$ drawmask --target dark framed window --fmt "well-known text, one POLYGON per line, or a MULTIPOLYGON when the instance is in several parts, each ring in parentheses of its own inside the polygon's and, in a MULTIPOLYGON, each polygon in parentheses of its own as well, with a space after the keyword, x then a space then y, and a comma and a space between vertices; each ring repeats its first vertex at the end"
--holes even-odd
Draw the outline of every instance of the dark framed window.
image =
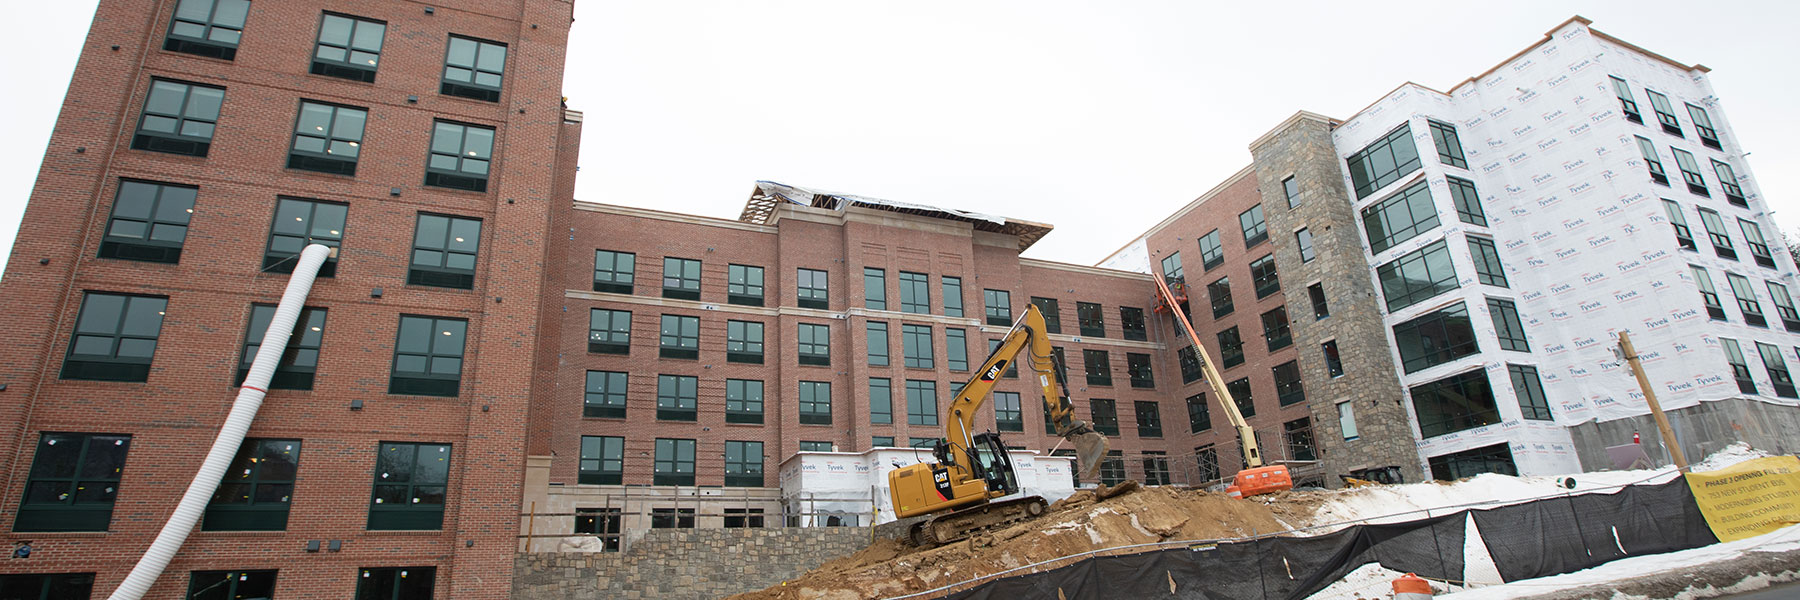
POLYGON ((894 436, 872 436, 871 441, 871 447, 876 448, 895 447, 895 440, 894 436))
POLYGON ((908 440, 908 447, 915 448, 931 449, 938 443, 939 439, 927 437, 910 437, 908 440))
POLYGON ((1420 181, 1362 210, 1361 215, 1372 253, 1377 254, 1435 228, 1440 224, 1427 182, 1420 181))
POLYGON ((1231 294, 1229 277, 1222 277, 1207 286, 1208 294, 1213 317, 1217 319, 1230 314, 1234 311, 1234 305, 1231 294))
POLYGON ((727 291, 729 304, 751 306, 763 306, 765 297, 764 286, 764 269, 759 266, 754 266, 731 264, 728 268, 728 284, 727 291))
MULTIPOLYGON (((653 485, 695 485, 695 472, 696 440, 686 439, 656 438, 655 443, 653 485)), ((692 517, 688 516, 684 527, 692 527, 692 517)))
POLYGON ((660 374, 658 378, 657 393, 657 419, 672 421, 697 421, 697 377, 676 375, 660 374))
POLYGON ((1639 124, 1643 124, 1641 113, 1633 98, 1632 93, 1626 81, 1616 76, 1610 76, 1612 87, 1621 104, 1621 110, 1628 121, 1639 124))
POLYGON ((1740 226, 1740 230, 1744 235, 1746 243, 1755 262, 1760 266, 1771 268, 1777 268, 1767 241, 1759 225, 1754 222, 1740 218, 1738 222, 1740 226))
POLYGON ((1048 333, 1061 334, 1059 302, 1054 298, 1031 297, 1030 303, 1037 306, 1045 321, 1045 326, 1048 333))
POLYGON ((1218 229, 1214 229, 1198 239, 1198 243, 1203 265, 1203 269, 1208 271, 1222 264, 1224 260, 1223 251, 1218 229))
POLYGON ((206 156, 207 151, 212 149, 213 130, 219 126, 219 108, 225 104, 225 88, 161 79, 151 79, 150 84, 150 95, 144 99, 144 115, 138 119, 137 134, 131 137, 131 149, 194 156, 206 156))
POLYGON ((1261 315, 1261 320, 1264 331, 1264 337, 1270 353, 1289 346, 1293 343, 1291 331, 1285 307, 1278 307, 1261 315))
POLYGON ((1653 183, 1668 186, 1669 182, 1666 172, 1659 158, 1658 152, 1651 141, 1641 136, 1636 136, 1637 143, 1653 183))
POLYGON ((1161 259, 1162 274, 1167 282, 1171 284, 1180 283, 1184 278, 1184 273, 1179 252, 1174 252, 1167 256, 1161 259))
POLYGON ((798 353, 798 360, 801 365, 827 366, 831 364, 830 329, 828 325, 801 323, 797 325, 798 353))
POLYGON ((1313 244, 1313 234, 1306 228, 1301 228, 1295 232, 1296 244, 1300 257, 1303 263, 1312 261, 1316 256, 1313 244))
POLYGON ((869 385, 871 413, 871 424, 893 424, 893 404, 891 384, 891 380, 887 378, 870 378, 869 385))
POLYGON ((1212 426, 1210 419, 1210 410, 1205 393, 1199 393, 1186 398, 1186 403, 1190 424, 1190 433, 1198 433, 1209 430, 1212 426))
POLYGON ((146 382, 157 345, 167 301, 164 297, 138 296, 86 291, 60 375, 61 379, 138 382, 146 382))
POLYGON ((583 416, 599 418, 622 418, 626 416, 629 374, 625 372, 607 371, 590 371, 585 372, 584 401, 583 416))
POLYGON ((634 293, 636 253, 605 250, 596 250, 595 269, 593 287, 594 291, 628 294, 634 293))
POLYGON ((700 299, 701 271, 701 261, 697 260, 672 257, 665 257, 663 263, 662 297, 669 298, 695 300, 700 299))
POLYGON ((1309 461, 1317 460, 1317 456, 1312 426, 1310 418, 1305 417, 1289 421, 1283 423, 1283 433, 1287 444, 1288 456, 1293 460, 1309 461))
POLYGON ((1306 398, 1300 370, 1297 361, 1288 361, 1272 368, 1272 373, 1276 386, 1277 395, 1279 404, 1283 406, 1304 402, 1306 398))
POLYGON ((582 436, 581 441, 578 483, 584 485, 618 485, 622 483, 624 447, 624 438, 613 436, 582 436))
POLYGON ((695 516, 696 510, 692 508, 651 508, 651 528, 656 529, 692 529, 695 525, 695 516))
POLYGON ((286 164, 287 168, 350 176, 355 176, 368 114, 365 108, 334 105, 302 99, 298 112, 294 135, 286 164))
POLYGON ((379 446, 367 528, 371 530, 441 530, 449 476, 451 446, 447 444, 381 442, 379 446))
POLYGON ((1111 368, 1109 353, 1104 350, 1083 349, 1083 356, 1086 381, 1089 385, 1112 386, 1111 368))
POLYGON ((1517 475, 1517 470, 1507 443, 1501 443, 1429 458, 1430 474, 1436 480, 1449 481, 1485 473, 1495 473, 1507 475, 1517 475))
POLYGON ((1315 320, 1321 320, 1330 316, 1330 310, 1322 287, 1322 283, 1315 283, 1308 286, 1308 293, 1315 316, 1315 320))
POLYGON ((1024 425, 1022 416, 1021 395, 1016 392, 993 392, 995 405, 996 425, 996 431, 1024 432, 1024 425))
POLYGON ((1321 351, 1327 367, 1328 376, 1334 378, 1344 375, 1345 371, 1342 363, 1337 344, 1335 340, 1329 340, 1321 343, 1321 351))
POLYGON ((1217 338, 1220 346, 1221 364, 1224 368, 1230 368, 1243 363, 1245 359, 1243 349, 1243 343, 1237 327, 1233 326, 1217 334, 1217 338))
POLYGON ((934 360, 935 352, 933 346, 931 325, 923 325, 903 324, 902 329, 904 367, 929 369, 934 368, 934 360))
POLYGON ((1158 402, 1152 401, 1134 401, 1134 409, 1139 437, 1146 438, 1162 438, 1162 427, 1158 402))
MULTIPOLYGON (((1002 378, 1017 378, 1017 363, 1013 362, 1008 365, 1006 372, 1002 374, 1002 378)), ((986 341, 988 348, 987 352, 990 356, 1000 346, 1000 340, 994 339, 990 339, 986 341)), ((1066 368, 1066 363, 1061 364, 1066 368)), ((1064 376, 1066 381, 1066 372, 1064 376)))
POLYGON ((1203 370, 1196 352, 1193 346, 1184 346, 1177 351, 1178 359, 1184 385, 1199 380, 1203 375, 1203 370))
POLYGON ((429 600, 433 594, 435 575, 435 567, 394 567, 390 568, 362 568, 357 584, 356 600, 429 600))
MULTIPOLYGON (((268 386, 269 389, 312 390, 327 314, 326 308, 304 307, 300 313, 268 386)), ((246 377, 276 311, 276 305, 257 304, 252 306, 239 366, 235 382, 241 385, 246 377)))
POLYGON ((508 47, 502 43, 452 35, 448 39, 445 67, 440 89, 441 94, 492 102, 496 102, 500 99, 508 47))
POLYGON ((1359 438, 1359 433, 1356 422, 1353 403, 1348 401, 1336 403, 1337 410, 1340 429, 1344 440, 1349 441, 1354 440, 1359 438))
POLYGON ((1126 469, 1122 451, 1118 450, 1110 450, 1103 459, 1099 471, 1099 477, 1102 485, 1110 486, 1122 483, 1127 477, 1126 469))
POLYGON ((1010 326, 1013 321, 1013 316, 1010 301, 1010 292, 1003 290, 997 290, 987 289, 983 291, 986 322, 991 325, 1010 326))
POLYGON ((1127 340, 1143 341, 1148 339, 1143 310, 1135 307, 1120 307, 1120 318, 1122 337, 1127 340))
POLYGON ((798 386, 799 392, 799 423, 804 424, 828 425, 832 423, 832 413, 831 382, 801 381, 798 386))
POLYGON ((1488 425, 1500 423, 1500 416, 1494 396, 1484 369, 1476 369, 1409 388, 1421 429, 1421 437, 1428 438, 1488 425))
POLYGON ((1284 195, 1290 209, 1296 208, 1300 203, 1298 186, 1294 176, 1289 176, 1282 181, 1284 195))
POLYGON ((1145 477, 1144 484, 1149 485, 1167 485, 1171 483, 1168 460, 1164 452, 1158 451, 1143 451, 1142 461, 1145 477))
POLYGON ((386 28, 385 22, 347 15, 323 13, 310 70, 311 73, 371 83, 375 81, 386 28))
POLYGON ((1735 339, 1725 338, 1719 338, 1725 354, 1740 392, 1751 394, 1758 393, 1746 360, 1738 343, 1735 339))
POLYGON ((422 213, 418 215, 408 275, 408 284, 459 289, 472 289, 475 275, 482 223, 479 219, 422 213))
POLYGON ((1103 313, 1101 305, 1096 303, 1081 302, 1077 301, 1077 308, 1078 323, 1080 334, 1084 337, 1105 337, 1105 331, 1103 313))
POLYGON ((1497 247, 1492 240, 1484 237, 1468 236, 1467 242, 1475 267, 1479 282, 1483 284, 1506 288, 1508 284, 1503 266, 1498 255, 1497 247))
POLYGON ((1524 419, 1551 421, 1553 417, 1548 401, 1541 384, 1538 371, 1535 366, 1527 365, 1507 364, 1508 372, 1524 419))
POLYGON ((1354 190, 1359 200, 1419 169, 1421 164, 1417 147, 1411 138, 1410 124, 1403 124, 1346 159, 1348 169, 1351 173, 1354 190))
POLYGON ((1395 325, 1393 331, 1396 346, 1401 357, 1404 372, 1408 374, 1478 353, 1479 347, 1466 304, 1460 302, 1455 305, 1434 311, 1395 325))
POLYGON ((1262 208, 1259 204, 1253 206, 1239 215, 1240 224, 1244 239, 1246 249, 1253 247, 1268 239, 1267 227, 1262 208))
POLYGON ((865 267, 863 271, 864 275, 864 287, 865 307, 876 310, 886 310, 885 270, 876 268, 865 267))
POLYGON ((659 343, 660 347, 659 356, 663 358, 698 359, 699 337, 699 317, 666 314, 661 316, 661 322, 659 343))
POLYGON ((1377 270, 1387 307, 1390 313, 1460 287, 1445 240, 1439 240, 1432 244, 1383 264, 1377 270))
POLYGON ((1093 429, 1109 437, 1115 437, 1119 435, 1119 424, 1115 400, 1095 398, 1089 400, 1090 406, 1090 423, 1093 429))
POLYGON ((263 598, 273 598, 277 575, 277 570, 254 570, 250 571, 195 571, 190 573, 190 583, 187 595, 183 597, 190 600, 229 600, 263 598))
POLYGON ((1716 174, 1720 180, 1722 189, 1729 203, 1736 206, 1748 208, 1747 200, 1741 187, 1736 183, 1737 178, 1733 169, 1729 164, 1713 159, 1711 163, 1716 174))
POLYGON ((727 362, 753 364, 764 364, 764 324, 760 322, 730 320, 727 324, 727 362))
POLYGON ((1713 320, 1728 321, 1719 296, 1708 272, 1702 267, 1690 264, 1690 269, 1694 277, 1697 288, 1700 293, 1709 316, 1713 320))
POLYGON ((1703 207, 1698 209, 1705 230, 1717 256, 1737 261, 1738 257, 1730 238, 1721 218, 1717 212, 1703 207))
POLYGON ((1441 164, 1464 169, 1468 168, 1461 143, 1455 128, 1449 124, 1435 120, 1428 120, 1428 126, 1441 164))
POLYGON ((1796 312, 1794 301, 1787 287, 1774 281, 1766 281, 1767 287, 1771 295, 1772 304, 1776 307, 1776 311, 1786 330, 1792 332, 1800 332, 1800 312, 1796 312))
POLYGON ((1132 353, 1127 353, 1127 365, 1132 387, 1137 388, 1154 388, 1155 386, 1150 354, 1132 353))
MULTIPOLYGON (((344 233, 348 206, 343 204, 284 197, 279 197, 261 269, 267 273, 291 273, 297 262, 297 257, 307 244, 317 244, 340 249, 344 233)), ((319 271, 318 277, 335 277, 338 258, 328 256, 319 271)))
POLYGON ((242 443, 209 503, 202 521, 202 531, 241 530, 281 531, 286 529, 302 445, 301 440, 265 439, 251 438, 242 443))
POLYGON ((1767 323, 1753 288, 1746 277, 1726 271, 1726 277, 1735 299, 1747 324, 1758 327, 1766 327, 1767 323))
POLYGON ((829 297, 828 272, 814 269, 798 268, 797 273, 797 305, 803 308, 829 309, 829 297))
POLYGON ((1707 187, 1696 160, 1692 154, 1678 148, 1671 148, 1681 171, 1688 190, 1692 193, 1705 197, 1710 197, 1710 193, 1707 187))
POLYGON ((1488 314, 1494 321, 1494 334, 1500 338, 1500 349, 1518 352, 1531 352, 1531 344, 1525 339, 1525 324, 1519 321, 1519 308, 1512 301, 1499 298, 1487 298, 1488 314))
POLYGON ((760 441, 725 441, 725 466, 724 485, 728 487, 761 487, 764 482, 764 443, 760 441))
POLYGON ((946 328, 945 332, 947 356, 947 365, 950 371, 968 371, 970 367, 969 362, 966 334, 964 330, 959 328, 946 328))
POLYGON ((1256 297, 1260 299, 1276 292, 1280 291, 1280 283, 1275 261, 1272 254, 1253 261, 1250 265, 1256 297))
POLYGON ((593 535, 599 539, 602 552, 618 552, 622 550, 621 539, 622 535, 623 511, 619 508, 607 508, 577 507, 573 532, 577 534, 593 535))
POLYGON ((936 395, 936 382, 921 380, 905 380, 905 386, 907 417, 908 425, 916 425, 933 426, 938 425, 938 399, 936 395))
POLYGON ((590 328, 588 340, 588 351, 592 353, 619 354, 629 354, 632 312, 625 311, 595 308, 590 310, 590 328))
POLYGON ((1248 418, 1256 414, 1252 390, 1249 379, 1245 377, 1226 383, 1226 389, 1232 397, 1234 403, 1243 417, 1248 418))
POLYGON ((493 128, 477 125, 438 120, 434 124, 424 185, 478 192, 487 192, 495 133, 493 128))
POLYGON ((1666 96, 1653 90, 1645 89, 1663 131, 1678 137, 1684 137, 1678 120, 1666 96))
POLYGON ((1690 103, 1686 105, 1699 137, 1703 145, 1718 150, 1722 149, 1720 140, 1706 110, 1690 103))
POLYGON ((181 0, 177 6, 163 46, 164 50, 227 60, 233 60, 245 26, 250 4, 249 0, 181 0))
POLYGON ((422 316, 402 315, 398 329, 393 366, 388 393, 452 397, 458 396, 467 329, 467 320, 422 316))
POLYGON ((760 380, 726 379, 726 422, 760 424, 764 422, 764 382, 760 380))
POLYGON ((1668 199, 1662 199, 1664 210, 1675 233, 1680 248, 1692 251, 1698 251, 1694 240, 1689 226, 1678 203, 1668 199))
POLYGON ((902 312, 921 314, 930 314, 929 278, 928 274, 902 271, 899 274, 900 298, 900 307, 902 312))
POLYGON ((964 316, 961 279, 959 277, 943 276, 942 281, 944 304, 944 316, 959 317, 964 316))
POLYGON ((1484 227, 1488 225, 1478 192, 1473 182, 1455 177, 1446 177, 1457 212, 1459 220, 1465 223, 1484 227))
POLYGON ((887 322, 869 321, 867 325, 867 346, 868 362, 869 366, 888 366, 890 362, 890 346, 888 336, 889 331, 887 322))
POLYGON ((17 532, 102 531, 108 530, 124 464, 131 444, 131 435, 43 432, 39 438, 26 487, 25 496, 19 507, 14 528, 17 532))
POLYGON ((121 180, 106 230, 99 248, 99 257, 174 264, 179 261, 197 195, 196 187, 135 180, 121 180))
POLYGON ((1778 397, 1789 398, 1800 397, 1796 392, 1793 378, 1778 347, 1763 343, 1757 341, 1756 346, 1765 369, 1771 380, 1772 385, 1778 397))

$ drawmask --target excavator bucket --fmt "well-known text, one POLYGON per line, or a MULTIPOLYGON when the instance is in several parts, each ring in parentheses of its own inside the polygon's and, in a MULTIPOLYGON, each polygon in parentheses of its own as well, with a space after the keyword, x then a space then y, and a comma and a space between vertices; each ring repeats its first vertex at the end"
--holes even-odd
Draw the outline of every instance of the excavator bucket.
POLYGON ((1108 442, 1105 436, 1091 429, 1083 433, 1072 434, 1066 437, 1074 446, 1078 463, 1081 470, 1079 476, 1083 478, 1092 478, 1098 474, 1101 464, 1108 451, 1108 442))

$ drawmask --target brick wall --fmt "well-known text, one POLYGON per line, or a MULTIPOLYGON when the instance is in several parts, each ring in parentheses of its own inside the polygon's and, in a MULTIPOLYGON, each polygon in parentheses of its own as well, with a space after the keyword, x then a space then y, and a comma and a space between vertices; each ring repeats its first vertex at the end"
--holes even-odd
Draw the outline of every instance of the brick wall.
POLYGON ((518 600, 585 600, 618 599, 708 600, 763 589, 797 576, 828 561, 863 549, 870 541, 870 529, 862 527, 812 528, 652 530, 621 553, 521 553, 516 557, 511 599, 518 600))

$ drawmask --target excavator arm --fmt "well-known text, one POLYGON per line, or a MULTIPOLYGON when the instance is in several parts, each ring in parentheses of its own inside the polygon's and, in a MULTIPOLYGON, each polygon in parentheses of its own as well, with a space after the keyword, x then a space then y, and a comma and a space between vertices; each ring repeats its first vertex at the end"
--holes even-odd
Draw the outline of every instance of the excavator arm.
MULTIPOLYGON (((1074 444, 1082 477, 1093 477, 1108 449, 1105 437, 1092 429, 1085 421, 1075 420, 1073 407, 1067 396, 1062 366, 1056 361, 1043 316, 1035 305, 1028 305, 1023 316, 1018 319, 970 380, 956 394, 949 408, 950 416, 945 425, 945 438, 953 447, 974 448, 973 423, 976 413, 985 402, 997 381, 1009 366, 1022 362, 1028 366, 1041 388, 1048 415, 1056 434, 1074 444)), ((965 452, 950 452, 952 462, 965 469, 972 469, 972 458, 965 452)))

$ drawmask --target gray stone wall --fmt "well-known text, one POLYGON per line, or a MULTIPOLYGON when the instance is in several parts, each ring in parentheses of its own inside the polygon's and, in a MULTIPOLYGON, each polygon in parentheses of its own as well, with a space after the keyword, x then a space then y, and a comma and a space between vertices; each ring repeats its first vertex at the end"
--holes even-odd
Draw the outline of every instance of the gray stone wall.
POLYGON ((871 532, 867 527, 805 528, 653 530, 621 553, 521 553, 516 558, 512 599, 517 600, 597 600, 610 599, 707 600, 763 589, 795 577, 830 560, 857 552, 869 545, 871 532))

